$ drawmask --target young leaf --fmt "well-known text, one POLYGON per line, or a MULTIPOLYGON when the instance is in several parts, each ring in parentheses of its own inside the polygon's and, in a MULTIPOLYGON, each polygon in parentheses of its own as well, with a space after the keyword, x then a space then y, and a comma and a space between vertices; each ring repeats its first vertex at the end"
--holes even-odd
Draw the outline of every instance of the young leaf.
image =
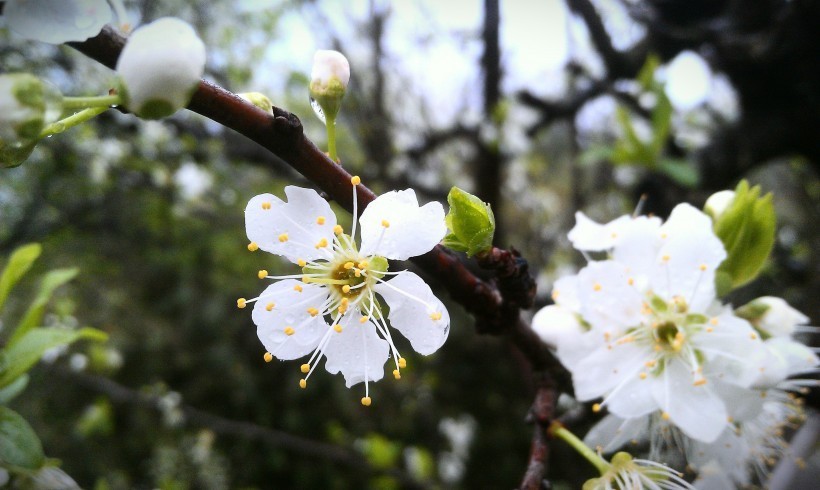
POLYGON ((44 277, 41 282, 39 290, 35 299, 14 331, 8 343, 13 344, 27 332, 40 324, 44 314, 46 305, 51 298, 55 289, 71 280, 78 274, 78 268, 71 268, 69 269, 59 269, 48 272, 44 277))
POLYGON ((18 248, 12 253, 7 264, 0 277, 0 308, 1 310, 9 293, 14 286, 30 268, 34 262, 39 256, 42 249, 40 245, 36 243, 32 243, 18 248))
POLYGON ((458 251, 464 251, 469 255, 473 255, 491 248, 495 229, 494 216, 490 207, 478 198, 454 186, 448 194, 449 211, 445 218, 447 226, 451 231, 444 239, 444 245, 458 251))
POLYGON ((29 424, 18 413, 4 406, 0 406, 0 465, 8 465, 33 470, 41 467, 45 459, 41 442, 29 424))
POLYGON ((27 387, 29 379, 29 375, 25 374, 16 379, 16 380, 9 385, 0 389, 0 405, 3 405, 7 404, 19 395, 27 387))
POLYGON ((84 338, 103 342, 107 337, 105 333, 91 328, 84 328, 76 330, 54 327, 48 328, 34 328, 26 333, 14 343, 7 346, 0 354, 0 388, 7 386, 35 365, 46 351, 52 348, 62 346, 84 338))

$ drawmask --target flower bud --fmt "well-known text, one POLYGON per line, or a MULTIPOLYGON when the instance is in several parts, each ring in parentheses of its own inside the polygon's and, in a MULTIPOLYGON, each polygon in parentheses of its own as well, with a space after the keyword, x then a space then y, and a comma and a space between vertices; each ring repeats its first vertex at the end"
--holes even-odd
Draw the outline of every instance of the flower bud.
POLYGON ((19 35, 26 39, 55 44, 60 44, 73 41, 81 42, 96 35, 102 30, 103 26, 111 21, 112 17, 111 7, 106 0, 6 0, 3 12, 8 28, 19 35))
POLYGON ((328 119, 335 120, 341 105, 341 101, 345 94, 350 76, 350 69, 349 62, 343 54, 332 50, 319 50, 315 53, 309 90, 313 108, 320 120, 324 122, 328 119))
POLYGON ((760 186, 751 187, 745 180, 740 182, 734 192, 734 198, 730 200, 726 196, 712 196, 713 226, 715 234, 719 237, 727 252, 727 257, 718 269, 716 280, 719 294, 724 294, 753 280, 760 272, 774 244, 776 227, 776 219, 771 193, 761 196, 760 186))
POLYGON ((712 217, 713 221, 718 219, 726 210, 733 201, 735 197, 735 191, 725 190, 723 191, 719 191, 708 198, 704 206, 704 211, 712 217))
POLYGON ((736 310, 736 315, 750 321, 765 337, 779 337, 790 336, 798 325, 806 324, 810 320, 807 316, 789 305, 786 301, 779 297, 765 296, 756 299, 736 310))
POLYGON ((494 216, 491 207, 477 197, 454 186, 448 194, 449 211, 445 218, 447 226, 451 232, 444 239, 444 245, 454 250, 466 252, 468 256, 489 250, 492 246, 495 228, 494 216))
POLYGON ((0 164, 5 167, 18 166, 30 155, 44 127, 58 119, 62 111, 62 96, 58 89, 34 76, 26 73, 0 75, 0 164))
POLYGON ((257 92, 249 92, 247 93, 241 93, 237 95, 242 98, 249 102, 258 108, 268 113, 272 113, 272 103, 270 99, 265 95, 261 93, 257 92))
POLYGON ((205 46, 192 27, 187 23, 177 18, 165 17, 137 29, 129 37, 118 61, 116 70, 121 79, 125 105, 138 116, 149 119, 159 119, 170 115, 187 105, 196 89, 203 74, 206 55, 205 46))

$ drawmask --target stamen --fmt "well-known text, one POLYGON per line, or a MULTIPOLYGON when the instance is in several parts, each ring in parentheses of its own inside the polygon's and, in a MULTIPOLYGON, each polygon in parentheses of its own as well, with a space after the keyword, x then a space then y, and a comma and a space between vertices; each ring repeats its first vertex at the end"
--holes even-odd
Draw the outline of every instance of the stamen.
POLYGON ((262 202, 261 204, 261 208, 264 210, 270 210, 271 208, 271 202, 262 202))
POLYGON ((401 356, 398 360, 398 362, 399 368, 403 369, 406 368, 407 364, 406 360, 402 357, 401 356))
POLYGON ((258 244, 255 242, 251 242, 247 245, 247 248, 250 252, 254 252, 258 250, 258 244))
POLYGON ((288 241, 289 238, 287 233, 283 233, 278 236, 278 238, 279 242, 283 243, 288 241))
POLYGON ((310 371, 311 366, 308 364, 302 364, 300 368, 301 372, 306 374, 307 373, 310 371))
POLYGON ((386 220, 384 218, 381 222, 381 224, 384 228, 388 228, 390 227, 390 223, 386 220))
POLYGON ((401 375, 399 370, 398 369, 394 369, 396 370, 393 370, 393 375, 396 380, 397 380, 401 379, 401 375))
POLYGON ((268 276, 268 271, 266 270, 259 270, 257 275, 259 279, 263 279, 268 276))
POLYGON ((242 309, 246 307, 247 300, 244 298, 238 298, 237 301, 237 307, 240 309, 242 309))
POLYGON ((359 176, 353 176, 351 179, 351 183, 353 186, 353 200, 352 221, 352 225, 351 238, 355 239, 356 234, 356 230, 358 218, 358 200, 356 187, 362 182, 359 176))
POLYGON ((436 321, 440 320, 442 317, 442 313, 440 312, 433 312, 435 313, 431 313, 429 316, 431 320, 436 321))
POLYGON ((273 359, 273 355, 269 352, 266 352, 263 357, 263 358, 266 363, 270 363, 273 359))
POLYGON ((307 311, 312 317, 316 317, 317 316, 319 312, 316 308, 312 307, 311 307, 307 309, 307 311))
POLYGON ((304 267, 308 264, 307 263, 306 261, 302 259, 298 259, 297 262, 298 266, 300 267, 304 267))
POLYGON ((339 235, 343 233, 343 229, 342 226, 337 224, 337 225, 334 226, 333 231, 335 235, 339 235))
POLYGON ((303 290, 302 286, 298 284, 296 284, 293 289, 298 292, 302 292, 303 290))
POLYGON ((265 307, 266 311, 272 311, 275 306, 275 303, 271 302, 269 303, 267 303, 265 307))
POLYGON ((307 384, 307 383, 306 379, 302 378, 304 379, 300 379, 299 384, 300 388, 305 389, 307 384))
POLYGON ((295 332, 295 331, 292 327, 288 326, 289 327, 285 327, 284 332, 286 335, 290 336, 294 334, 295 332))
POLYGON ((318 248, 316 249, 327 247, 328 243, 327 239, 323 238, 315 245, 315 248, 318 248))
POLYGON ((335 324, 333 328, 337 333, 341 333, 343 330, 343 329, 340 324, 335 324))
POLYGON ((371 405, 372 401, 370 397, 368 396, 366 396, 361 399, 361 404, 364 406, 368 407, 371 405))
POLYGON ((323 216, 318 216, 316 220, 316 224, 320 225, 324 225, 326 221, 326 218, 323 216))

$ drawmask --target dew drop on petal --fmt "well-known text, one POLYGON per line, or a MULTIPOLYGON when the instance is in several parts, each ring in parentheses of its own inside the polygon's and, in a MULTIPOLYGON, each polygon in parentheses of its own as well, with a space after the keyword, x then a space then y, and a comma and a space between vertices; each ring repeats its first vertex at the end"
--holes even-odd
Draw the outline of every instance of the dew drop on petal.
POLYGON ((318 118, 322 123, 326 123, 326 119, 323 110, 318 102, 312 97, 309 97, 310 104, 314 112, 318 118))

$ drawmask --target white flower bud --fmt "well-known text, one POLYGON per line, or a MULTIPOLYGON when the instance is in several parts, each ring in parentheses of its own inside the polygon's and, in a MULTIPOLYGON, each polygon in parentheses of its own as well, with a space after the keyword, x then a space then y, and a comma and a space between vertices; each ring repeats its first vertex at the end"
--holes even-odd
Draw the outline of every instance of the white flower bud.
POLYGON ((73 41, 83 41, 98 34, 106 23, 110 23, 112 16, 111 8, 106 0, 6 0, 3 14, 9 29, 26 39, 55 44, 60 44, 73 41))
POLYGON ((711 216, 713 220, 722 215, 735 198, 735 192, 730 190, 725 190, 723 191, 719 191, 708 198, 704 206, 704 211, 711 216))
POLYGON ((0 74, 0 145, 21 145, 37 139, 44 126, 52 122, 58 118, 62 109, 62 97, 57 89, 34 76, 26 73, 0 74))
POLYGON ((346 91, 350 76, 350 67, 347 59, 340 52, 329 50, 318 50, 314 56, 314 62, 311 75, 310 89, 311 104, 317 117, 325 123, 327 118, 334 121, 340 109, 342 99, 346 91))
POLYGON ((136 29, 128 39, 117 64, 117 71, 121 78, 127 107, 142 118, 157 119, 168 116, 187 105, 198 85, 204 70, 206 52, 204 44, 189 24, 177 18, 165 17, 136 29))
POLYGON ((766 308, 756 325, 770 335, 775 337, 791 335, 794 331, 796 326, 808 323, 809 319, 807 316, 792 307, 782 298, 769 296, 766 296, 755 299, 752 303, 754 305, 761 305, 766 308))

